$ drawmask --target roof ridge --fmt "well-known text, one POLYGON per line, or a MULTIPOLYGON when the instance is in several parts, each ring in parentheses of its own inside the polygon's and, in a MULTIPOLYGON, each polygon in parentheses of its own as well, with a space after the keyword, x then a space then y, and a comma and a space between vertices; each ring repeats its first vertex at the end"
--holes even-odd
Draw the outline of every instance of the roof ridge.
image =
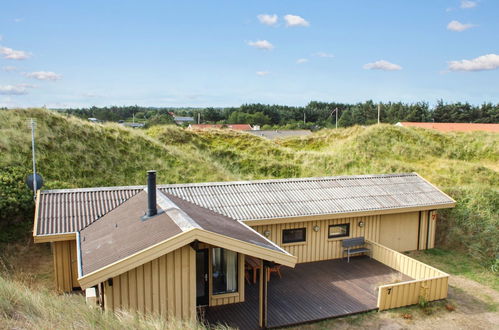
MULTIPOLYGON (((226 181, 205 182, 187 183, 158 184, 157 188, 167 188, 197 186, 208 186, 231 185, 252 184, 271 183, 294 182, 326 181, 331 180, 371 179, 376 178, 398 177, 417 176, 417 174, 413 172, 409 172, 405 173, 377 174, 348 175, 336 176, 311 177, 299 178, 266 179, 254 180, 226 181)), ((63 193, 82 192, 111 191, 118 190, 141 190, 145 188, 145 185, 138 186, 120 186, 98 187, 75 188, 44 190, 40 192, 43 194, 63 193)))
MULTIPOLYGON (((183 232, 196 228, 202 229, 202 227, 184 211, 176 204, 158 189, 156 189, 157 197, 157 203, 164 211, 169 217, 183 232)), ((143 190, 147 192, 147 187, 143 190)))
POLYGON ((188 183, 167 184, 163 185, 158 185, 159 188, 181 187, 196 186, 233 185, 252 184, 271 183, 294 182, 306 182, 319 181, 342 180, 365 179, 381 178, 394 177, 400 177, 417 176, 416 172, 409 172, 405 173, 379 174, 348 175, 338 176, 311 177, 299 178, 268 179, 254 180, 226 181, 210 182, 188 183))

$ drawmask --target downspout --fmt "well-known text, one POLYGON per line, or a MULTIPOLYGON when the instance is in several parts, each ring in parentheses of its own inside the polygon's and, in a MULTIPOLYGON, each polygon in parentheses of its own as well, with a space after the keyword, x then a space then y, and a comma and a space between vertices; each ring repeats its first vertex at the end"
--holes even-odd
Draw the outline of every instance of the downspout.
POLYGON ((420 240, 421 228, 422 212, 423 211, 419 211, 419 216, 418 229, 417 246, 417 250, 420 250, 420 240))

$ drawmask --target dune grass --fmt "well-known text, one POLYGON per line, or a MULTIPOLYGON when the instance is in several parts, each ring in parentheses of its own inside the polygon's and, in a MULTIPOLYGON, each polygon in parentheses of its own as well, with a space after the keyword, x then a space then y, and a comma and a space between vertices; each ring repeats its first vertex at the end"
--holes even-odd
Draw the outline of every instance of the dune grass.
POLYGON ((6 329, 128 329, 200 329, 207 329, 203 324, 193 321, 167 320, 161 317, 152 315, 147 316, 122 312, 112 313, 101 311, 98 307, 93 308, 86 305, 84 296, 79 294, 70 294, 58 295, 48 289, 40 289, 34 290, 25 284, 0 274, 0 327, 6 329))

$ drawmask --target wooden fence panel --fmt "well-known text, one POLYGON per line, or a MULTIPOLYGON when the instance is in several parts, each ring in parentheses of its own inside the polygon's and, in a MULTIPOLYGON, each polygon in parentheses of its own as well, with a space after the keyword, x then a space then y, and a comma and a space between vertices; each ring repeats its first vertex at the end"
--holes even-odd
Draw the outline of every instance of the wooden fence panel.
POLYGON ((380 311, 388 309, 417 304, 420 300, 431 301, 443 299, 447 297, 448 291, 448 281, 449 275, 437 269, 384 246, 378 243, 366 240, 370 245, 372 252, 372 257, 376 260, 410 277, 414 278, 414 280, 380 286, 378 292, 378 307, 380 311))

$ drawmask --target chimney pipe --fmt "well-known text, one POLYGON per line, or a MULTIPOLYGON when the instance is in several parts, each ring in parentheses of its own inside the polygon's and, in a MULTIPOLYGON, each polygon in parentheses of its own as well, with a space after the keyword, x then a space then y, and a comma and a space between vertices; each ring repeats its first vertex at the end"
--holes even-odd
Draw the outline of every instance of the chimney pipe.
POLYGON ((156 215, 157 213, 156 189, 156 171, 152 170, 151 170, 147 172, 148 174, 147 186, 148 194, 148 205, 147 216, 151 217, 156 215))

